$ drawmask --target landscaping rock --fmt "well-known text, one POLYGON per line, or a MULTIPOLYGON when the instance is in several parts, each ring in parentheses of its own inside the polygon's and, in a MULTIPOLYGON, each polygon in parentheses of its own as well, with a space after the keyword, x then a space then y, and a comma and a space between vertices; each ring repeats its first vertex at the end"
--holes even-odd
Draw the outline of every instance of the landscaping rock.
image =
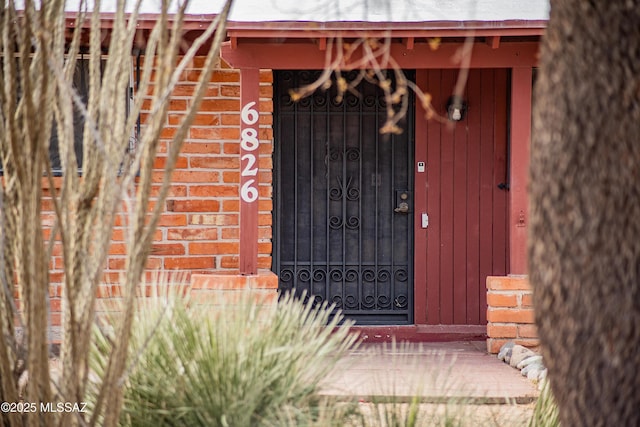
POLYGON ((511 359, 512 350, 515 344, 513 341, 510 341, 506 343, 500 348, 498 355, 498 359, 504 361, 505 363, 509 363, 510 357, 511 359))
POLYGON ((529 365, 533 367, 527 371, 527 378, 530 380, 535 381, 539 381, 540 374, 542 371, 542 365, 529 365))
POLYGON ((541 371, 545 368, 544 367, 541 360, 537 361, 539 362, 536 362, 529 364, 522 369, 521 372, 523 376, 527 376, 529 372, 533 370, 541 371))
POLYGON ((547 370, 544 365, 542 356, 523 346, 519 345, 515 345, 513 340, 504 344, 500 349, 498 355, 498 359, 507 363, 512 367, 521 370, 521 374, 530 380, 538 382, 539 389, 546 379, 547 374, 547 370))
POLYGON ((523 346, 518 345, 514 345, 509 363, 512 367, 516 368, 519 363, 523 360, 529 357, 536 356, 536 353, 523 346))
POLYGON ((542 356, 540 355, 536 355, 534 356, 528 357, 523 360, 515 366, 519 369, 523 369, 527 366, 531 364, 538 364, 536 363, 542 364, 542 356))

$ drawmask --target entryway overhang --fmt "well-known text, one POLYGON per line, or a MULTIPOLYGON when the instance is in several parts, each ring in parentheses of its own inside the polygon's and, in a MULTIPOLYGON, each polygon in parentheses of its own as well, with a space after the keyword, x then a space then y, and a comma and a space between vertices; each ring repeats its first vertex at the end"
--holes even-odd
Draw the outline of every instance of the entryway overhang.
MULTIPOLYGON (((499 22, 453 23, 449 22, 411 23, 306 23, 295 22, 229 23, 227 42, 222 46, 221 57, 233 68, 292 69, 323 69, 327 64, 327 48, 331 46, 333 40, 341 39, 345 43, 364 38, 385 40, 389 45, 389 53, 401 68, 424 69, 437 69, 460 68, 461 64, 460 48, 469 37, 473 38, 473 51, 469 68, 497 68, 530 67, 536 65, 539 39, 544 30, 544 21, 519 21, 515 22, 499 22)), ((357 64, 361 51, 351 58, 350 63, 357 64)))
MULTIPOLYGON (((450 21, 418 23, 350 22, 229 22, 228 37, 221 50, 221 57, 228 65, 241 71, 241 88, 244 98, 242 105, 252 102, 259 103, 257 69, 324 69, 332 57, 327 49, 334 45, 333 40, 340 39, 344 43, 363 38, 380 38, 389 44, 389 53, 401 69, 449 69, 461 67, 461 50, 466 40, 473 37, 473 47, 468 64, 469 68, 511 68, 511 90, 510 141, 520 141, 511 147, 510 166, 510 213, 511 217, 510 250, 510 273, 517 275, 527 274, 525 261, 527 208, 526 191, 528 156, 528 140, 530 132, 532 70, 538 60, 539 41, 546 25, 546 20, 515 20, 511 21, 454 22, 450 21)), ((243 234, 248 240, 242 239, 240 248, 255 253, 253 239, 257 234, 257 225, 255 234, 246 230, 243 234)), ((247 261, 245 272, 253 275, 256 270, 255 263, 247 261)), ((358 57, 361 53, 357 51, 347 64, 358 64, 358 57)), ((245 213, 245 218, 257 216, 257 210, 250 215, 245 213)))
MULTIPOLYGON (((498 22, 365 23, 359 22, 329 23, 281 22, 229 23, 228 37, 221 50, 221 58, 230 66, 241 71, 242 106, 259 105, 259 90, 258 71, 262 69, 283 70, 302 70, 325 69, 330 62, 338 40, 345 45, 361 38, 377 39, 388 44, 388 53, 400 68, 417 70, 416 80, 430 69, 457 69, 462 67, 462 47, 471 41, 473 48, 466 66, 472 69, 510 69, 509 134, 510 147, 509 158, 508 235, 508 275, 526 275, 526 241, 528 217, 528 200, 526 195, 531 124, 532 71, 538 61, 539 42, 547 21, 505 21, 498 22)), ((242 274, 255 274, 257 270, 257 203, 241 202, 240 266, 242 274)), ((422 324, 435 334, 438 325, 426 325, 426 301, 416 294, 414 319, 416 324, 422 324)), ((458 325, 462 335, 475 336, 486 333, 486 326, 458 325)), ((363 54, 361 50, 357 50, 345 64, 343 70, 357 69, 363 54)), ((415 245, 425 245, 426 237, 416 233, 415 245)), ((418 102, 416 106, 416 118, 425 114, 418 102)), ((416 145, 416 161, 420 158, 423 147, 416 145)), ((415 132, 418 134, 426 129, 417 121, 415 132)), ((242 122, 243 130, 252 126, 242 122)), ((416 264, 416 276, 422 273, 416 264)))

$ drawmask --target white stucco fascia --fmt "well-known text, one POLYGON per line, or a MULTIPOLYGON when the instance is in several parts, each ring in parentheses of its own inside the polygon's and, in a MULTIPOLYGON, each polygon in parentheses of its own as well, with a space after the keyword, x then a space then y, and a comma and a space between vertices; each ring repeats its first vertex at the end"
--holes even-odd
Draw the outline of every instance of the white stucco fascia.
MULTIPOLYGON (((530 21, 547 21, 549 14, 549 0, 544 0, 234 0, 230 20, 236 22, 362 22, 387 22, 391 23, 412 22, 473 22, 530 21)), ((225 0, 191 0, 187 10, 188 15, 207 15, 219 13, 225 0)), ((160 0, 142 0, 141 14, 153 14, 159 12, 160 0)), ((114 12, 116 0, 104 0, 101 6, 103 12, 114 12)), ((79 0, 70 0, 66 7, 69 12, 78 11, 79 0)))

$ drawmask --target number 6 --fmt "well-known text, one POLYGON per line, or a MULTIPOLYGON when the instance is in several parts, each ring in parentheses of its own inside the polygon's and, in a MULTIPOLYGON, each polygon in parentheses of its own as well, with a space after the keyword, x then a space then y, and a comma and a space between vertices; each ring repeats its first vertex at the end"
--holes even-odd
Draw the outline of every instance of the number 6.
POLYGON ((255 124, 259 118, 259 112, 252 108, 257 102, 253 101, 244 106, 241 111, 241 118, 244 124, 251 125, 255 124))
POLYGON ((245 202, 252 203, 258 199, 258 190, 252 186, 255 181, 254 179, 250 179, 243 184, 241 188, 241 197, 245 202))

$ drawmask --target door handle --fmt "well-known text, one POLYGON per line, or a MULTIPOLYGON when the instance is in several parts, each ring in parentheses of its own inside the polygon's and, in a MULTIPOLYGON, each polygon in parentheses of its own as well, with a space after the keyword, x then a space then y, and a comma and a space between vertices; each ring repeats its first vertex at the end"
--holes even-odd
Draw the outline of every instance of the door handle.
POLYGON ((409 212, 409 206, 407 202, 401 202, 394 210, 394 212, 399 213, 403 213, 405 214, 409 212))

